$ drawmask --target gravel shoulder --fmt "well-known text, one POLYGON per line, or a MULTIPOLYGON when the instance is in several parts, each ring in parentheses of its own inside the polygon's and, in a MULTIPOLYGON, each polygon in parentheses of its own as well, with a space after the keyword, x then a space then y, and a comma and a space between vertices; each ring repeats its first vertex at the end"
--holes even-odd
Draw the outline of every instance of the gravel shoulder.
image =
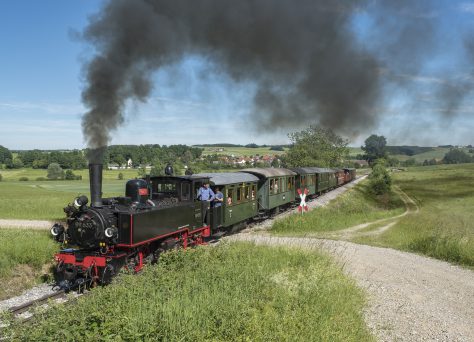
POLYGON ((5 219, 0 219, 0 229, 3 228, 9 228, 32 229, 38 229, 43 230, 50 229, 51 227, 54 223, 50 221, 31 220, 27 220, 5 219))

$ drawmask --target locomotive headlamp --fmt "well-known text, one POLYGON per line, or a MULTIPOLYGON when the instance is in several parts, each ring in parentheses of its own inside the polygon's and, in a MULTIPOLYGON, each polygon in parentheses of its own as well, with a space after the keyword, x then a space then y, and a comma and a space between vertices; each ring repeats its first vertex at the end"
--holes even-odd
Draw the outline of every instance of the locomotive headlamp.
POLYGON ((108 227, 110 228, 105 229, 105 235, 107 238, 111 238, 115 235, 116 235, 118 231, 117 230, 117 229, 113 227, 108 227))
POLYGON ((50 231, 53 236, 57 236, 62 234, 64 231, 64 227, 62 225, 58 224, 54 224, 51 229, 50 231))
POLYGON ((83 206, 87 204, 88 202, 88 198, 84 195, 77 197, 74 201, 74 207, 76 207, 78 209, 83 206))

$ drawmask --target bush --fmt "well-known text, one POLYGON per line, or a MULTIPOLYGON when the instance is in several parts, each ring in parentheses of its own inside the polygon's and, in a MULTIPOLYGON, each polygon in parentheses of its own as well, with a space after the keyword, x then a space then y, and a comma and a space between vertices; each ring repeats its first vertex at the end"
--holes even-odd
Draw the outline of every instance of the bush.
POLYGON ((58 163, 51 163, 48 167, 47 174, 47 178, 51 180, 60 179, 64 179, 65 175, 63 170, 58 163))
POLYGON ((391 188, 392 181, 390 176, 383 163, 379 162, 374 165, 372 172, 369 177, 369 188, 373 193, 377 195, 381 195, 386 194, 390 192, 391 188))
POLYGON ((2 181, 3 176, 0 174, 0 181, 2 181))
POLYGON ((64 179, 69 180, 82 180, 82 176, 80 175, 75 175, 72 170, 66 170, 64 179))
POLYGON ((21 178, 20 176, 19 181, 29 181, 29 178, 24 176, 22 177, 21 178))
POLYGON ((119 173, 118 176, 118 180, 123 180, 124 176, 123 173, 119 173))
POLYGON ((36 181, 47 181, 47 178, 43 177, 38 177, 37 176, 36 181))

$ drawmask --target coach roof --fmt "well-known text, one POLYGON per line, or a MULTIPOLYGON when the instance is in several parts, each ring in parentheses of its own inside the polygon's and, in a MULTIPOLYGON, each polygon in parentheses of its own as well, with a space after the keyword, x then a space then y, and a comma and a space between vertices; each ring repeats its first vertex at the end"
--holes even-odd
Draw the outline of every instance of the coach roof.
POLYGON ((215 185, 223 185, 239 183, 250 182, 258 182, 259 178, 251 174, 246 173, 232 172, 227 173, 207 173, 193 174, 193 176, 207 178, 209 178, 211 183, 215 185))
POLYGON ((325 173, 334 173, 335 171, 331 169, 327 168, 309 167, 301 167, 299 168, 292 168, 291 170, 299 174, 303 174, 302 175, 306 174, 325 173))
POLYGON ((268 177, 288 176, 292 176, 297 174, 296 173, 288 169, 282 168, 250 168, 248 169, 244 169, 238 172, 247 173, 249 173, 261 176, 268 177))

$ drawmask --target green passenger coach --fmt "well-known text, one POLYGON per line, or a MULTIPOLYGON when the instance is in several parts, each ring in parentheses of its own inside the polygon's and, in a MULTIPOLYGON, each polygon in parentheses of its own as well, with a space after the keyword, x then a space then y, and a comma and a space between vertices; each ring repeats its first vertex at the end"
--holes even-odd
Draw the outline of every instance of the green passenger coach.
POLYGON ((204 173, 192 175, 198 177, 209 178, 210 185, 214 192, 218 187, 224 196, 224 201, 220 207, 215 207, 215 204, 211 209, 211 228, 214 230, 221 228, 229 227, 241 222, 249 219, 257 215, 258 211, 257 198, 257 183, 259 180, 256 176, 244 173, 204 173))
POLYGON ((257 196, 259 211, 265 213, 278 211, 280 207, 285 207, 295 200, 295 179, 296 173, 290 170, 281 168, 253 168, 241 170, 240 172, 254 175, 259 178, 257 196))

